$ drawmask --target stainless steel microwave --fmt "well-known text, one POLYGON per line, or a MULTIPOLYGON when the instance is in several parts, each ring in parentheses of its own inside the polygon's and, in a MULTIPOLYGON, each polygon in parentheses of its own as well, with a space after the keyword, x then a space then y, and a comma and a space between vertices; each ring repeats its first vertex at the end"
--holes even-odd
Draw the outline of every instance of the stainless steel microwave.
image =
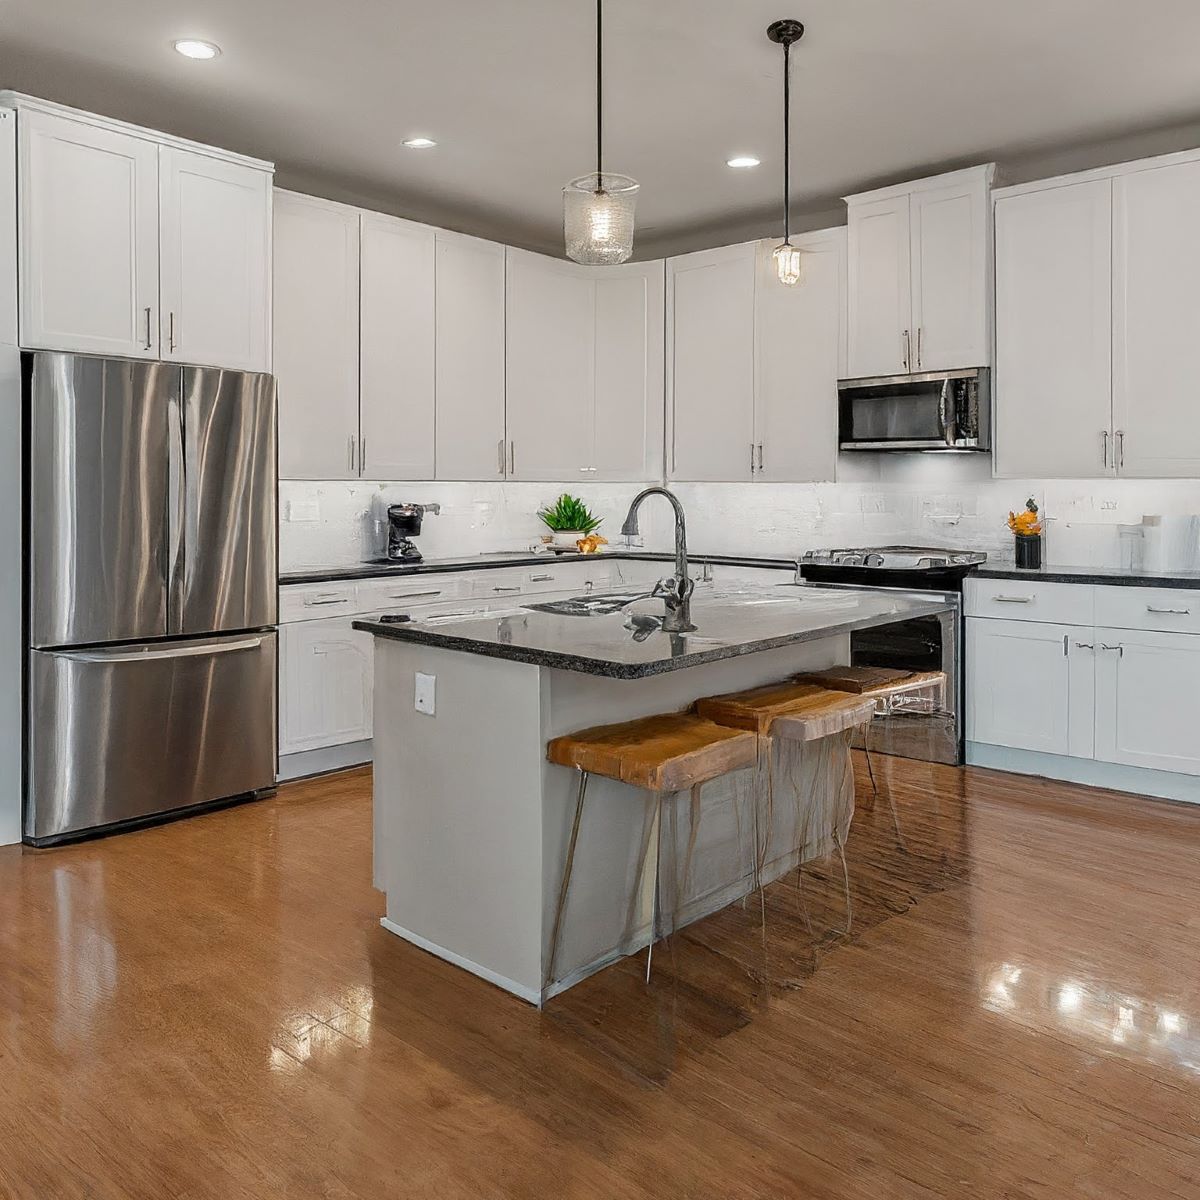
POLYGON ((839 381, 839 444, 842 451, 989 451, 991 446, 990 371, 986 367, 969 370, 847 380, 839 381))

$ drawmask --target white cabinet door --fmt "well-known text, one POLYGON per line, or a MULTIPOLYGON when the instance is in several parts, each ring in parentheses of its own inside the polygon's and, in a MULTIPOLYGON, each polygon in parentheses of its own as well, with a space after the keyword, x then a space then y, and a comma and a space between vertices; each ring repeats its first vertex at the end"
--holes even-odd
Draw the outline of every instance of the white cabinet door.
POLYGON ((435 230, 395 218, 363 213, 361 231, 360 352, 360 475, 372 479, 433 479, 435 472, 435 230))
POLYGON ((353 616, 287 623, 280 628, 282 651, 280 674, 281 712, 280 754, 289 754, 371 738, 373 670, 372 636, 352 629, 353 616))
POLYGON ((159 153, 161 244, 161 291, 164 326, 162 356, 184 362, 263 372, 270 368, 270 264, 271 178, 269 172, 178 149, 162 147, 159 153))
POLYGON ((910 196, 912 299, 912 367, 916 372, 961 369, 988 365, 990 359, 987 285, 989 204, 986 184, 970 181, 915 192, 910 196))
POLYGON ((1125 629, 1099 628, 1095 629, 1097 665, 1096 724, 1096 757, 1102 761, 1194 775, 1200 774, 1200 740, 1196 737, 1195 703, 1200 692, 1200 635, 1132 631, 1125 629))
POLYGON ((158 147, 154 142, 61 117, 23 110, 19 116, 20 336, 23 347, 108 355, 155 358, 159 349, 159 276, 158 147))
POLYGON ((754 309, 756 259, 754 242, 669 259, 667 263, 670 421, 668 468, 671 479, 694 481, 738 481, 752 478, 755 451, 753 422, 755 354, 754 309))
POLYGON ((1200 419, 1197 414, 1196 370, 1190 356, 1200 329, 1200 229, 1200 163, 1192 162, 1155 168, 1119 177, 1113 182, 1113 417, 1118 471, 1127 475, 1155 477, 1194 477, 1200 475, 1200 419))
POLYGON ((756 477, 769 481, 798 482, 834 479, 838 444, 838 405, 837 382, 845 364, 846 236, 844 228, 803 235, 793 240, 801 251, 802 279, 794 288, 779 284, 772 257, 774 241, 759 243, 755 311, 756 344, 755 409, 756 477))
POLYGON ((595 371, 592 452, 583 478, 612 481, 647 481, 661 478, 664 417, 664 316, 665 264, 661 260, 593 270, 595 294, 595 371))
POLYGON ((1012 477, 1091 477, 1111 473, 1111 181, 1100 179, 999 198, 996 203, 996 307, 995 462, 997 475, 1012 477))
POLYGON ((574 482, 590 478, 594 411, 595 289, 587 268, 523 251, 510 250, 507 255, 506 328, 506 399, 510 479, 574 482))
POLYGON ((356 209, 292 193, 276 190, 274 198, 274 286, 273 365, 278 384, 279 472, 283 479, 343 479, 357 477, 358 369, 359 219, 356 209))
POLYGON ((1072 694, 1072 682, 1086 688, 1086 670, 1077 672, 1072 680, 1070 640, 1090 641, 1090 631, 1059 625, 971 617, 967 622, 966 654, 967 672, 967 740, 989 744, 1064 755, 1071 753, 1072 707, 1091 715, 1092 696, 1072 694))
POLYGON ((848 377, 857 378, 899 374, 913 369, 912 348, 909 196, 903 195, 849 205, 848 212, 848 377))
POLYGON ((436 235, 436 363, 436 475, 442 480, 493 480, 505 476, 505 349, 504 344, 505 248, 498 244, 440 231, 436 235))

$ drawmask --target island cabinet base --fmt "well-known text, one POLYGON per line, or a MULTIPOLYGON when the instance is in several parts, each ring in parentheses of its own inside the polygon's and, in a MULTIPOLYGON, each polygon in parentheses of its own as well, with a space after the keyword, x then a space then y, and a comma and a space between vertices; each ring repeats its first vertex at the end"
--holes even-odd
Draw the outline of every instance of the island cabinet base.
MULTIPOLYGON (((397 640, 377 638, 375 666, 374 884, 387 895, 384 928, 536 1005, 610 962, 647 944, 652 907, 648 872, 639 890, 643 855, 656 844, 655 807, 649 795, 602 778, 591 779, 556 964, 559 985, 545 988, 551 933, 577 793, 578 774, 545 761, 548 740, 581 729, 685 708, 700 697, 747 688, 848 661, 848 634, 823 638, 634 680, 614 679, 397 640), (433 714, 418 712, 415 701, 418 673, 433 677, 433 714)), ((691 812, 687 794, 664 806, 663 855, 665 885, 673 891, 676 928, 720 908, 752 890, 753 773, 745 771, 704 786, 698 830, 686 881, 665 873, 687 853, 691 812)), ((768 840, 766 877, 772 878, 828 848, 815 832, 806 847, 793 815, 793 776, 803 792, 824 786, 842 770, 809 748, 801 760, 779 764, 776 815, 768 840)))

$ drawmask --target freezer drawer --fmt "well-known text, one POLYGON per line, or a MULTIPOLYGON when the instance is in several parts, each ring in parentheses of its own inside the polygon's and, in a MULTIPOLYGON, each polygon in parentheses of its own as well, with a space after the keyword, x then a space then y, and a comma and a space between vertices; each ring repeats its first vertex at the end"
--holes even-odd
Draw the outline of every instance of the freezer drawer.
POLYGON ((37 842, 273 787, 276 773, 276 633, 266 632, 104 648, 30 652, 28 735, 29 742, 25 837, 37 842))

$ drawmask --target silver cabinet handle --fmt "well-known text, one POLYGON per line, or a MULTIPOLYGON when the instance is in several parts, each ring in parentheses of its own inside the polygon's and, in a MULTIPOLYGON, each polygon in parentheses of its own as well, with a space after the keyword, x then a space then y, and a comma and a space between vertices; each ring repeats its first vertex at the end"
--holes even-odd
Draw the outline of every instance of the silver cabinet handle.
POLYGON ((367 441, 365 436, 359 440, 359 470, 360 474, 365 472, 367 459, 366 457, 367 441))
POLYGON ((509 475, 515 475, 515 440, 510 440, 509 445, 509 475))
POLYGON ((430 590, 396 593, 390 593, 388 599, 406 599, 430 597, 435 597, 441 595, 441 589, 436 590, 430 590))
POLYGON ((1146 611, 1151 614, 1168 615, 1190 615, 1190 608, 1182 608, 1158 607, 1147 604, 1146 611))
POLYGON ((1111 645, 1101 643, 1099 647, 1103 650, 1116 652, 1119 656, 1123 657, 1123 644, 1111 645))
POLYGON ((345 597, 330 596, 308 597, 303 602, 305 607, 329 606, 334 605, 344 605, 350 603, 349 598, 345 597))
POLYGON ((348 471, 353 473, 355 468, 355 438, 352 433, 348 439, 348 471))
POLYGON ((1076 648, 1094 650, 1095 647, 1093 643, 1077 642, 1075 644, 1076 648))
POLYGON ((1015 603, 1024 604, 1031 603, 1035 600, 1033 596, 1015 596, 999 594, 992 597, 994 602, 1003 603, 1015 603))
POLYGON ((502 477, 505 473, 505 446, 504 439, 502 438, 497 441, 498 467, 498 474, 502 477))
POLYGON ((1106 429, 1102 431, 1102 464, 1106 470, 1108 466, 1108 449, 1109 431, 1106 429))
POLYGON ((170 353, 174 353, 176 347, 175 330, 175 313, 169 311, 168 330, 168 348, 170 353))
POLYGON ((910 332, 907 328, 902 331, 903 343, 903 366, 906 371, 910 369, 911 348, 910 345, 910 332))
POLYGON ((1064 656, 1068 656, 1069 652, 1069 635, 1065 634, 1063 636, 1063 652, 1064 656))
POLYGON ((1123 430, 1117 430, 1115 434, 1116 442, 1116 467, 1123 470, 1124 462, 1124 437, 1125 435, 1123 430))
POLYGON ((530 575, 530 582, 540 582, 553 581, 557 578, 551 574, 540 574, 536 575, 530 575))
POLYGON ((917 339, 916 362, 917 368, 920 369, 922 364, 922 327, 918 327, 917 332, 917 339))
POLYGON ((145 349, 149 350, 152 349, 152 334, 151 330, 152 310, 148 305, 144 310, 146 323, 146 332, 145 349))
POLYGON ((500 586, 498 585, 493 587, 493 592, 500 593, 514 593, 522 591, 520 586, 500 586))
POLYGON ((752 441, 750 444, 750 467, 752 474, 756 471, 755 460, 755 445, 752 441))
POLYGON ((763 470, 763 444, 758 442, 757 453, 757 463, 759 471, 763 470))

